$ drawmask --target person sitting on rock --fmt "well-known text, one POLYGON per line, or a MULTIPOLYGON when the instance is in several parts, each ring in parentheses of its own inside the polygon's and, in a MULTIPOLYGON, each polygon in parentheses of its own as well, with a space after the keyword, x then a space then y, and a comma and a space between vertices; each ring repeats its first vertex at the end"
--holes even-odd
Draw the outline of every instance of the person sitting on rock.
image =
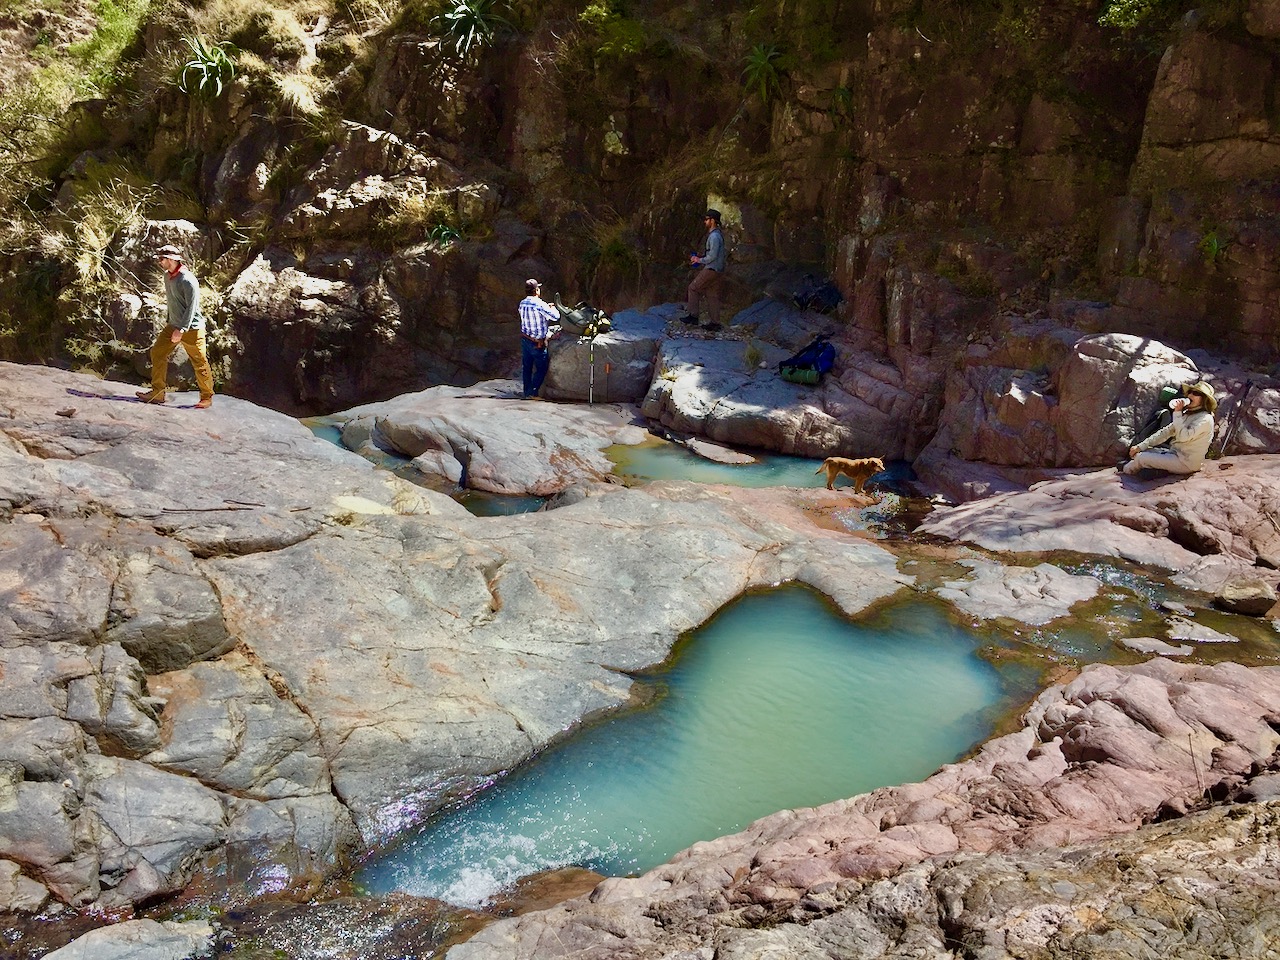
POLYGON ((1176 474, 1191 474, 1200 470, 1214 434, 1214 413, 1217 403, 1212 386, 1203 380, 1182 387, 1183 397, 1173 399, 1169 405, 1173 413, 1172 423, 1129 448, 1130 459, 1120 466, 1126 475, 1136 475, 1141 469, 1154 469, 1176 474))

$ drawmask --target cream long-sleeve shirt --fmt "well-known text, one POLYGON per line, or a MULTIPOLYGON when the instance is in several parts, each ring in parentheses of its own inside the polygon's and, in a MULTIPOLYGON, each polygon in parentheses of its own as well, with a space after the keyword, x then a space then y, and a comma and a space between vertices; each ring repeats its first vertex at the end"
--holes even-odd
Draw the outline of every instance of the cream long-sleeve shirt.
POLYGON ((1187 413, 1181 410, 1173 410, 1173 422, 1136 445, 1139 451, 1150 450, 1168 442, 1170 452, 1174 453, 1187 467, 1186 472, 1195 472, 1203 463, 1214 434, 1214 417, 1207 411, 1202 409, 1187 413))

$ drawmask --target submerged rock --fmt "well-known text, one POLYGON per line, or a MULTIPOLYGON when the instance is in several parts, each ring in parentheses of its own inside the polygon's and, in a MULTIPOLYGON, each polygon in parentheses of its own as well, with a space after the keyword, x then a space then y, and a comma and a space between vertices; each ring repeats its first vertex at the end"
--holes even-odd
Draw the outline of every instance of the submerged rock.
POLYGON ((1033 625, 1043 624, 1067 615, 1075 604, 1089 600, 1096 596, 1100 587, 1099 581, 1092 577, 1069 574, 1049 564, 1041 564, 1033 568, 1011 567, 970 559, 960 561, 973 570, 973 576, 965 580, 946 582, 936 591, 937 595, 949 600, 967 615, 982 619, 1009 618, 1033 625))
POLYGON ((1185 644, 1174 646, 1155 638, 1141 637, 1139 638, 1126 638, 1119 640, 1122 645, 1137 652, 1161 656, 1187 656, 1193 653, 1195 649, 1193 646, 1185 644))
POLYGON ((201 921, 175 922, 142 919, 127 921, 87 933, 66 946, 45 954, 46 960, 186 960, 207 955, 213 944, 213 928, 209 923, 201 921))

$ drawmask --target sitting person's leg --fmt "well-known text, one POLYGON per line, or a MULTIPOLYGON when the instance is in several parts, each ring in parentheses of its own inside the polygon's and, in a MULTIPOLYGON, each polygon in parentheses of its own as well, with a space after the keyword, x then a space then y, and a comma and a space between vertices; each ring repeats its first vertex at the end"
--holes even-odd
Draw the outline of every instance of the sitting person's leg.
POLYGON ((1188 469, 1186 463, 1175 453, 1169 450, 1157 449, 1138 452, 1122 469, 1125 474, 1134 475, 1142 469, 1154 469, 1170 473, 1185 474, 1197 471, 1188 469))

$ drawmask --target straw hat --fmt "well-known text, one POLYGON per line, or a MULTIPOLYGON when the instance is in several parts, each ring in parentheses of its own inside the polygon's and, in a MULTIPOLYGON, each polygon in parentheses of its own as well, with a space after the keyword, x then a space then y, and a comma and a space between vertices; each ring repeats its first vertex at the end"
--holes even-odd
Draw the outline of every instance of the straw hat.
POLYGON ((1212 413, 1216 412, 1217 402, 1215 393, 1212 387, 1208 382, 1201 380, 1193 383, 1184 385, 1182 389, 1184 394, 1197 393, 1202 396, 1204 407, 1208 412, 1212 413))

